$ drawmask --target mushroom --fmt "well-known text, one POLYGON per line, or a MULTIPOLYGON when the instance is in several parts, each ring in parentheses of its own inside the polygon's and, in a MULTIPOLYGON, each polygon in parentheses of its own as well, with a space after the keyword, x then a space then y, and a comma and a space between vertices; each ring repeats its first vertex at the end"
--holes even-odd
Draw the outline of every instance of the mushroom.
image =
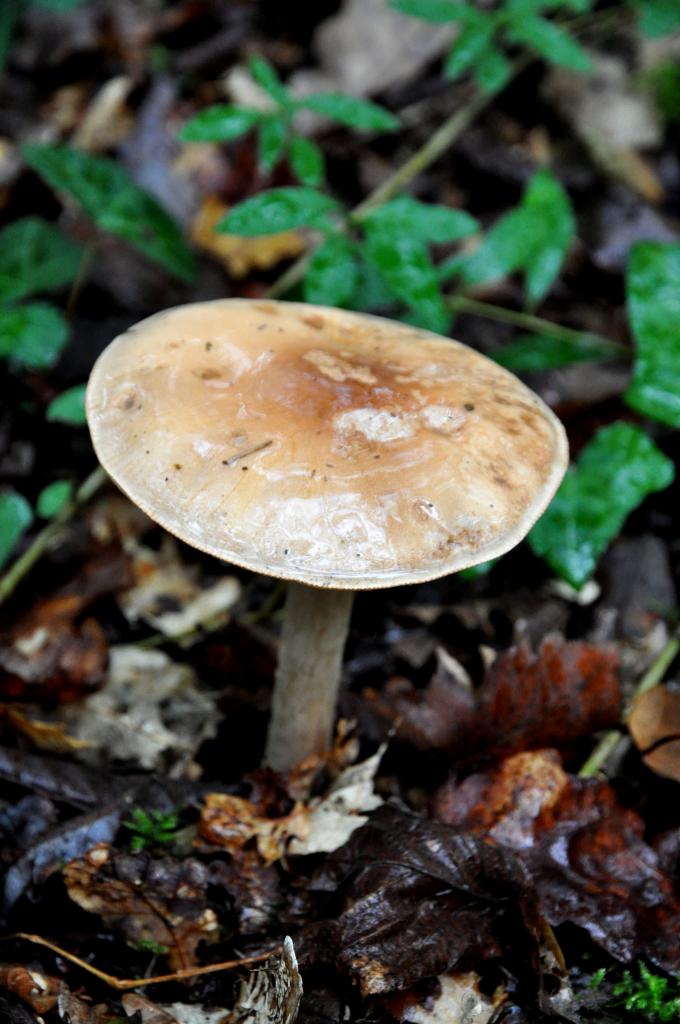
POLYGON ((148 318, 115 339, 97 360, 87 390, 87 419, 99 460, 120 488, 155 521, 193 547, 253 571, 289 581, 266 753, 267 764, 284 771, 330 744, 353 592, 431 580, 500 556, 518 543, 547 506, 566 470, 568 451, 563 427, 551 411, 513 375, 470 348, 427 331, 374 316, 298 303, 229 299, 180 306, 148 318))

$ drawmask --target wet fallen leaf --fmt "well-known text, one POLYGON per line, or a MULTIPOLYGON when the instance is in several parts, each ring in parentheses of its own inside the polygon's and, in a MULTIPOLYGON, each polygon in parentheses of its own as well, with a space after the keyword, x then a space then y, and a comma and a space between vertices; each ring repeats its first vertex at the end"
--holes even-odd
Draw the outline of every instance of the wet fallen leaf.
POLYGON ((208 871, 204 865, 193 859, 152 858, 145 854, 127 854, 115 851, 105 844, 100 844, 88 852, 82 859, 72 861, 65 866, 63 876, 69 896, 82 908, 101 917, 106 923, 119 929, 132 947, 141 941, 151 941, 166 948, 169 966, 175 971, 196 965, 196 949, 200 943, 216 941, 218 937, 218 922, 215 913, 207 904, 208 871))
POLYGON ((51 597, 36 603, 31 610, 15 624, 0 646, 0 669, 4 670, 4 676, 0 676, 0 687, 7 696, 16 697, 24 694, 27 686, 40 688, 40 696, 56 693, 62 701, 72 699, 98 682, 103 676, 107 659, 107 643, 101 626, 92 618, 81 621, 82 613, 94 600, 130 585, 129 562, 126 556, 117 551, 110 551, 94 559, 70 582, 51 597))
POLYGON ((247 799, 222 793, 211 793, 206 796, 200 819, 199 830, 201 837, 209 843, 225 849, 233 855, 239 854, 250 841, 254 840, 259 855, 265 865, 272 864, 284 856, 292 838, 304 839, 309 833, 309 810, 300 803, 296 803, 288 814, 278 817, 267 817, 258 806, 247 799))
POLYGON ((184 564, 180 559, 177 543, 171 538, 166 538, 159 552, 139 545, 134 548, 132 568, 135 579, 134 585, 119 595, 118 599, 122 612, 133 625, 142 620, 169 637, 178 637, 218 617, 226 622, 226 612, 237 602, 241 589, 238 580, 229 575, 206 587, 200 584, 198 567, 184 564))
POLYGON ((535 747, 563 744, 618 723, 622 695, 616 672, 617 658, 612 650, 581 642, 566 641, 559 636, 549 636, 543 642, 535 656, 525 644, 518 645, 498 656, 487 671, 481 687, 473 693, 440 669, 423 691, 402 680, 374 698, 373 709, 386 720, 399 721, 398 734, 424 749, 435 747, 447 750, 454 757, 477 755, 489 756, 535 747))
POLYGON ((237 856, 230 859, 216 859, 210 863, 210 883, 224 888, 232 900, 240 934, 250 935, 262 932, 278 920, 283 899, 280 873, 274 865, 265 865, 256 849, 241 849, 237 856))
POLYGON ((59 991, 63 983, 59 979, 50 977, 38 971, 19 965, 1 965, 0 970, 0 985, 17 995, 41 1015, 48 1012, 56 1006, 59 991))
POLYGON ((606 782, 570 777, 561 767, 554 751, 513 756, 490 772, 469 777, 459 785, 447 784, 438 794, 435 811, 442 820, 485 836, 489 834, 505 846, 519 851, 536 887, 546 919, 554 926, 569 922, 587 930, 592 939, 618 960, 629 961, 643 953, 664 970, 677 970, 680 965, 680 903, 654 849, 644 841, 645 823, 635 812, 618 804, 614 789, 606 782))
POLYGON ((473 972, 458 974, 447 974, 438 978, 434 987, 423 994, 411 991, 391 998, 388 1007, 397 1020, 411 1024, 480 1024, 487 1024, 500 1003, 502 997, 491 1000, 479 991, 478 976, 473 972))
POLYGON ((104 1024, 120 1022, 119 1016, 103 1004, 94 1004, 75 994, 63 986, 58 998, 57 1007, 60 1018, 65 1024, 104 1024))
POLYGON ((628 721, 628 728, 637 747, 642 753, 644 762, 656 773, 680 782, 680 690, 664 686, 656 686, 636 699, 628 721))
POLYGON ((228 207, 214 197, 207 197, 194 218, 191 228, 191 236, 196 245, 215 256, 233 279, 241 279, 254 270, 266 270, 285 260, 301 254, 305 248, 305 241, 299 232, 291 231, 250 238, 215 232, 215 225, 228 213, 228 207))
POLYGON ((477 836, 435 821, 428 821, 389 805, 375 811, 368 824, 355 832, 346 844, 329 856, 312 883, 312 890, 333 893, 333 917, 303 929, 299 939, 302 965, 328 963, 357 982, 364 995, 387 993, 411 986, 423 978, 444 973, 465 962, 479 962, 503 955, 506 967, 536 985, 539 971, 539 934, 541 927, 529 877, 513 852, 477 836))
POLYGON ((64 710, 63 716, 70 735, 90 745, 80 755, 87 760, 110 764, 111 759, 132 761, 144 768, 166 767, 174 777, 195 771, 193 757, 203 741, 215 735, 219 718, 215 697, 201 689, 191 666, 173 662, 164 652, 131 646, 119 646, 111 649, 109 669, 104 683, 98 692, 64 710))

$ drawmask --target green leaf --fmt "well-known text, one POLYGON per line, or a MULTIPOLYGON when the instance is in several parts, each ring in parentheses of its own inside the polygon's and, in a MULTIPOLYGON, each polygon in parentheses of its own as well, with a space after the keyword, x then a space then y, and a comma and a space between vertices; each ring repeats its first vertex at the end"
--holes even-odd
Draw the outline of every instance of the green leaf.
POLYGON ((16 24, 23 12, 25 0, 16 0, 12 3, 0 3, 0 75, 4 71, 9 53, 11 47, 16 24))
POLYGON ((521 337, 493 354, 493 358, 501 365, 515 372, 527 372, 557 368, 579 362, 608 360, 620 357, 620 352, 616 346, 607 344, 602 340, 585 333, 572 339, 560 338, 550 335, 534 334, 521 337))
POLYGON ((510 80, 513 69, 512 64, 501 51, 494 47, 485 51, 478 60, 473 70, 474 77, 481 89, 485 92, 491 93, 499 91, 510 80))
POLYGON ((25 162, 46 180, 55 190, 69 194, 80 204, 91 219, 102 229, 124 238, 171 273, 186 281, 193 281, 196 274, 196 262, 178 226, 154 198, 136 186, 122 167, 113 160, 93 156, 64 145, 31 145, 22 146, 25 162))
POLYGON ((390 0, 390 7, 402 13, 417 17, 424 20, 436 23, 443 23, 458 20, 466 20, 469 12, 465 9, 463 4, 451 2, 447 0, 390 0))
POLYGON ((15 307, 0 308, 0 357, 8 358, 12 367, 38 371, 50 369, 57 362, 69 336, 69 328, 61 313, 50 304, 37 302, 15 307))
POLYGON ((74 9, 83 4, 85 0, 33 0, 33 3, 42 8, 57 13, 63 13, 74 9))
POLYGON ((569 198, 560 184, 547 169, 540 169, 532 178, 518 207, 500 219, 489 232, 479 247, 470 257, 453 263, 449 261, 440 268, 441 276, 451 270, 460 271, 465 284, 474 284, 496 279, 520 269, 525 271, 528 304, 534 305, 543 299, 559 274, 575 229, 575 223, 569 198))
POLYGON ((592 66, 592 62, 588 54, 568 32, 554 22, 540 17, 528 17, 513 23, 508 35, 515 42, 523 44, 551 63, 566 67, 577 72, 588 72, 592 66))
POLYGON ((30 505, 23 496, 13 490, 9 489, 0 492, 0 568, 4 565, 21 537, 29 527, 33 519, 33 515, 30 505))
POLYGON ((265 191, 235 206, 216 226, 217 231, 248 237, 277 233, 304 226, 315 225, 326 214, 338 208, 338 203, 322 193, 307 187, 282 187, 265 191))
POLYGON ((424 203, 407 196, 390 201, 366 214, 360 222, 369 229, 389 229, 396 233, 403 232, 413 236, 425 242, 442 243, 455 241, 477 230, 478 224, 467 212, 441 205, 424 203))
POLYGON ((36 505, 36 512, 41 518, 50 519, 54 517, 72 497, 73 491, 73 486, 70 481, 62 480, 57 480, 45 487, 39 494, 36 505))
POLYGON ((229 142, 245 134, 259 122, 262 116, 259 112, 232 105, 215 105, 205 109, 186 122, 179 134, 180 140, 188 142, 229 142))
POLYGON ((276 71, 269 61, 258 55, 250 57, 249 64, 250 72, 257 83, 278 103, 284 107, 290 106, 292 102, 288 92, 282 83, 276 71))
POLYGON ((46 410, 46 417, 48 421, 59 422, 75 426, 84 425, 86 421, 85 406, 85 397, 86 385, 83 384, 67 389, 51 401, 46 410))
POLYGON ((15 221, 0 232, 0 302, 7 302, 23 298, 31 294, 62 287, 70 283, 77 273, 82 256, 81 248, 69 240, 55 227, 38 217, 27 217, 15 221))
POLYGON ((272 170, 282 155, 285 146, 287 126, 284 120, 278 115, 266 115, 260 121, 258 127, 258 163, 261 170, 268 172, 272 170))
POLYGON ((553 502, 529 535, 529 543, 534 552, 543 557, 556 572, 576 588, 580 588, 592 574, 599 558, 613 538, 617 536, 629 514, 651 493, 665 488, 673 481, 674 465, 642 430, 623 421, 600 430, 582 452, 576 465, 569 470, 553 502))
POLYGON ((407 234, 381 229, 368 231, 364 247, 365 256, 374 264, 397 298, 411 309, 420 325, 439 333, 446 333, 450 322, 450 315, 447 310, 439 288, 438 278, 425 244, 419 239, 407 234))
POLYGON ((467 25, 457 37, 445 63, 444 70, 446 76, 452 79, 467 71, 489 51, 497 26, 492 18, 482 20, 477 24, 467 25))
POLYGON ((634 246, 630 258, 627 277, 628 308, 637 351, 632 381, 624 396, 627 403, 641 413, 674 427, 680 427, 680 244, 642 242, 634 246))
POLYGON ((299 106, 307 108, 349 127, 359 130, 378 132, 389 132, 398 129, 401 123, 393 114, 374 103, 345 94, 328 92, 309 95, 299 101, 299 106))
POLYGON ((670 34, 680 26, 680 7, 676 0, 636 0, 635 5, 638 10, 640 27, 642 32, 649 37, 656 38, 670 34))
POLYGON ((358 279, 358 267, 351 243, 345 235, 333 234, 328 236, 312 255, 304 280, 304 295, 305 301, 322 305, 341 306, 348 304, 355 290, 358 279))
POLYGON ((320 184, 324 177, 324 159, 322 151, 315 143, 301 136, 292 136, 289 145, 289 158, 292 169, 297 179, 307 186, 315 186, 320 184))

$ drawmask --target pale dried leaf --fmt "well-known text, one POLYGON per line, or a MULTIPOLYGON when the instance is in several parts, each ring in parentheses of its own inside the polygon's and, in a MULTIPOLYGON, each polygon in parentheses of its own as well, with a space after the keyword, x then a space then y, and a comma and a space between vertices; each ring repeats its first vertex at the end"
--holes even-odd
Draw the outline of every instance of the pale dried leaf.
POLYGON ((637 747, 643 754, 643 761, 656 773, 680 782, 680 690, 664 686, 657 686, 637 698, 628 721, 629 730, 637 747))
POLYGON ((440 990, 437 995, 430 996, 419 1002, 404 1001, 404 1008, 397 1018, 401 1021, 411 1024, 487 1024, 498 1005, 498 999, 490 1000, 479 992, 478 979, 474 972, 459 974, 444 975, 438 978, 440 990))
POLYGON ((264 816, 255 805, 246 799, 222 793, 212 793, 207 795, 202 809, 199 830, 204 840, 227 850, 233 855, 242 850, 248 842, 254 839, 261 859, 268 866, 283 857, 292 838, 303 839, 309 831, 309 810, 297 802, 289 814, 276 818, 264 816))
POLYGON ((112 647, 108 673, 104 684, 99 691, 78 704, 69 706, 64 712, 68 733, 91 746, 80 755, 85 759, 109 764, 111 758, 133 761, 144 768, 168 767, 174 777, 193 769, 193 756, 204 741, 215 736, 219 717, 214 697, 200 688, 198 680, 191 666, 173 662, 164 652, 131 646, 112 647))

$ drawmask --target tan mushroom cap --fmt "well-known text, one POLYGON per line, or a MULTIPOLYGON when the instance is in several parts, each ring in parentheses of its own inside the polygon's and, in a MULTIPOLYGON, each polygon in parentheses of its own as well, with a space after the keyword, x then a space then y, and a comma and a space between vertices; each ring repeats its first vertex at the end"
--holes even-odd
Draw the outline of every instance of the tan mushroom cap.
POLYGON ((99 460, 123 491, 154 520, 187 543, 224 560, 269 575, 337 589, 371 589, 436 578, 498 556, 518 543, 549 503, 566 469, 568 453, 564 430, 552 412, 513 375, 465 345, 387 319, 304 304, 231 299, 180 306, 148 318, 113 341, 96 362, 87 390, 87 416, 99 460))

